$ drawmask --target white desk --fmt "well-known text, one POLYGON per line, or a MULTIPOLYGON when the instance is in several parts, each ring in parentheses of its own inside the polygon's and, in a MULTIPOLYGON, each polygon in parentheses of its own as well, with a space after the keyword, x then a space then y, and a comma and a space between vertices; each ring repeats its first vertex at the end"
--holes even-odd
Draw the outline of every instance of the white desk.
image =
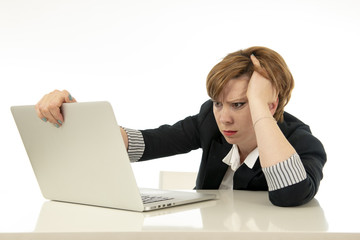
MULTIPOLYGON (((145 213, 141 213, 50 201, 44 201, 37 216, 26 220, 34 223, 34 228, 30 230, 23 228, 24 222, 20 212, 14 210, 18 216, 19 225, 14 227, 12 231, 0 228, 0 239, 111 239, 201 239, 287 239, 360 239, 360 228, 355 225, 340 226, 336 221, 337 227, 329 223, 324 210, 318 200, 315 199, 303 206, 292 208, 282 208, 271 205, 266 192, 232 191, 210 191, 218 194, 219 200, 203 202, 145 213)), ((326 211, 331 211, 331 206, 326 211)))

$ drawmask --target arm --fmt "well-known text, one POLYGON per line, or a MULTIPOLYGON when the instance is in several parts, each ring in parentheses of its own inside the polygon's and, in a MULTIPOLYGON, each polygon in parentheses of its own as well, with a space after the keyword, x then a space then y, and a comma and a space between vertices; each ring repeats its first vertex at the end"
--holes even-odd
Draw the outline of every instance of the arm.
MULTIPOLYGON (((164 125, 157 129, 140 131, 120 127, 120 131, 124 141, 125 146, 128 151, 131 161, 143 160, 148 159, 155 158, 188 152, 199 147, 198 132, 197 126, 199 119, 196 115, 180 121, 172 126, 168 125, 164 125), (146 150, 144 153, 145 143, 146 142, 146 150)), ((77 101, 72 97, 68 91, 64 90, 62 91, 56 90, 48 94, 47 94, 37 103, 35 107, 38 117, 45 122, 49 121, 57 127, 61 127, 65 120, 60 109, 63 103, 73 103, 77 101)))
MULTIPOLYGON (((326 162, 326 152, 321 142, 311 134, 310 128, 289 114, 285 113, 284 116, 286 122, 279 123, 279 126, 292 146, 296 149, 296 153, 297 161, 292 163, 297 163, 296 168, 303 168, 304 174, 305 172, 304 180, 294 183, 285 187, 275 187, 271 190, 269 189, 269 199, 274 205, 281 206, 292 206, 301 205, 313 199, 317 192, 321 181, 323 177, 323 168, 326 162)), ((279 172, 281 165, 286 165, 290 166, 288 159, 286 161, 268 168, 262 169, 266 177, 267 174, 267 180, 275 176, 279 177, 279 174, 274 174, 274 172, 279 172)), ((297 173, 296 169, 290 169, 289 173, 297 173)), ((280 172, 281 179, 284 179, 283 173, 280 172)), ((295 179, 299 175, 294 175, 295 179)))
MULTIPOLYGON (((247 95, 248 97, 251 115, 256 136, 259 152, 261 167, 267 167, 275 165, 287 159, 291 156, 296 153, 295 149, 293 147, 284 136, 273 117, 277 107, 278 102, 277 98, 277 94, 275 90, 272 86, 269 80, 262 76, 266 74, 265 72, 261 74, 255 70, 249 82, 247 95)), ((255 66, 257 66, 258 71, 261 71, 260 63, 253 55, 251 58, 255 66)))
POLYGON ((196 149, 201 148, 210 143, 206 143, 206 139, 210 141, 213 137, 213 135, 220 135, 215 121, 213 118, 213 113, 212 108, 213 104, 212 101, 207 101, 202 105, 198 114, 191 116, 179 121, 173 125, 163 125, 158 128, 154 129, 142 130, 141 132, 144 138, 146 147, 143 156, 140 160, 146 160, 180 154, 189 152, 196 149), (211 126, 209 123, 209 117, 210 118, 211 126))
POLYGON ((129 146, 129 142, 128 135, 124 128, 120 127, 120 131, 123 138, 124 144, 126 149, 128 150, 129 146))
POLYGON ((170 156, 178 154, 187 153, 200 147, 199 132, 198 123, 197 125, 198 115, 194 116, 188 117, 178 122, 173 125, 163 125, 158 128, 154 129, 142 130, 141 132, 144 138, 145 146, 146 144, 145 150, 143 156, 141 160, 146 160, 170 156))
POLYGON ((279 206, 292 206, 304 204, 309 201, 315 196, 322 177, 322 168, 326 161, 326 155, 322 145, 311 133, 309 128, 303 124, 296 128, 286 130, 285 124, 277 124, 272 117, 276 110, 278 102, 277 95, 269 80, 264 77, 268 74, 261 68, 260 64, 256 58, 252 56, 252 60, 255 66, 255 70, 250 80, 248 88, 248 96, 251 114, 259 150, 260 162, 269 187, 269 197, 272 203, 279 206), (283 133, 286 132, 286 137, 283 133))

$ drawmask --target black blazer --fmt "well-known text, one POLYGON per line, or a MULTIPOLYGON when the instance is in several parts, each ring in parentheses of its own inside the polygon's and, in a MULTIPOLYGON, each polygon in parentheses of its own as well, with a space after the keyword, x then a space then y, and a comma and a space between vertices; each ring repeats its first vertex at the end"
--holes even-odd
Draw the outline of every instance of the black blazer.
MULTIPOLYGON (((156 129, 142 130, 145 144, 145 151, 140 161, 174 155, 188 152, 202 147, 203 152, 195 187, 197 189, 218 189, 229 166, 222 162, 223 159, 231 149, 232 145, 226 142, 218 128, 213 113, 213 102, 209 100, 203 104, 198 114, 193 116, 188 117, 172 125, 163 125, 156 129)), ((294 206, 303 204, 311 200, 315 195, 317 191, 321 180, 323 176, 322 171, 324 165, 326 161, 326 153, 320 141, 312 135, 309 127, 293 116, 285 112, 284 115, 284 121, 278 125, 285 136, 295 149, 299 155, 307 173, 307 178, 299 183, 274 191, 269 191, 269 198, 272 203, 279 206, 294 206)), ((243 163, 235 173, 233 180, 233 188, 237 190, 269 190, 261 168, 259 159, 258 158, 252 170, 243 163)))

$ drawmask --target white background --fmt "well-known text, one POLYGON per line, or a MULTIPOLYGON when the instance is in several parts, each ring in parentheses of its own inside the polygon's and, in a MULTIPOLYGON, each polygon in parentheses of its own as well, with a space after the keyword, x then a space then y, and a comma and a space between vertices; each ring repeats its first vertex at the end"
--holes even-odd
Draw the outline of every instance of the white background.
MULTIPOLYGON (((350 199, 359 183, 358 174, 359 170, 358 138, 360 134, 358 105, 359 101, 358 70, 360 49, 359 44, 360 2, 353 0, 300 1, 288 0, 261 1, 223 0, 183 0, 179 1, 159 0, 100 0, 96 1, 74 0, 55 1, 51 0, 0 0, 0 191, 1 201, 20 202, 25 194, 29 194, 28 200, 41 198, 33 172, 10 112, 10 106, 35 104, 43 95, 55 89, 67 89, 79 101, 97 101, 106 100, 111 102, 120 125, 138 129, 153 128, 165 123, 171 124, 189 115, 196 114, 201 104, 208 99, 205 88, 205 79, 210 69, 228 53, 255 45, 266 46, 275 50, 284 57, 295 79, 296 86, 291 100, 286 110, 310 125, 313 132, 323 143, 328 153, 328 161, 325 167, 319 197, 325 194, 328 198, 350 199)), ((158 187, 159 170, 180 171, 197 171, 201 154, 200 150, 189 154, 132 165, 139 185, 145 187, 158 187)))

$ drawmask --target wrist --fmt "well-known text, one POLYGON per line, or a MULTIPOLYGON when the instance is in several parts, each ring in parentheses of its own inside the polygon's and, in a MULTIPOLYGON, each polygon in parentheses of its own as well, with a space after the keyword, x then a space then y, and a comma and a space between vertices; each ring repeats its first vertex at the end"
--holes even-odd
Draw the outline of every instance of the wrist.
POLYGON ((274 116, 266 116, 262 117, 257 118, 259 119, 253 120, 253 128, 255 128, 257 123, 264 120, 264 121, 266 120, 270 120, 276 122, 276 120, 272 117, 274 116))
POLYGON ((126 150, 128 150, 129 140, 128 142, 128 137, 127 133, 124 128, 120 126, 120 130, 124 143, 126 150))

